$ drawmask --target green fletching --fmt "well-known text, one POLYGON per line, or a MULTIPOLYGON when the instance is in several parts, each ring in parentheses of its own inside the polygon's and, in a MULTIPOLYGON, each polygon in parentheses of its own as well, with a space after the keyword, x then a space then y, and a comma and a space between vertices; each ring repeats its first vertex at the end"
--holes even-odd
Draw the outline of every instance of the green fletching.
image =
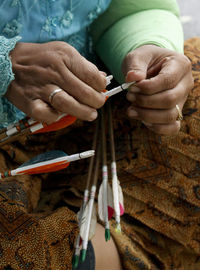
POLYGON ((72 266, 73 268, 77 268, 78 266, 79 260, 79 256, 74 254, 72 260, 72 266))
POLYGON ((105 229, 105 239, 106 241, 110 240, 110 230, 109 229, 105 229))
POLYGON ((81 262, 84 262, 86 258, 86 256, 87 250, 82 249, 81 252, 81 262))

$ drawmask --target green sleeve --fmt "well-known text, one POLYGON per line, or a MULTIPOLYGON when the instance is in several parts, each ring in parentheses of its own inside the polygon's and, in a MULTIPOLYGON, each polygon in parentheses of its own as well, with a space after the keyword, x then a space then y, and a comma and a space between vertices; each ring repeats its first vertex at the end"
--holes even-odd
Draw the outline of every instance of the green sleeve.
POLYGON ((91 27, 91 31, 97 53, 109 69, 114 76, 119 82, 123 82, 124 78, 121 69, 122 62, 127 53, 132 50, 145 44, 154 44, 161 47, 170 49, 183 53, 183 32, 181 24, 179 20, 179 9, 176 0, 113 0, 107 11, 96 20, 91 27))

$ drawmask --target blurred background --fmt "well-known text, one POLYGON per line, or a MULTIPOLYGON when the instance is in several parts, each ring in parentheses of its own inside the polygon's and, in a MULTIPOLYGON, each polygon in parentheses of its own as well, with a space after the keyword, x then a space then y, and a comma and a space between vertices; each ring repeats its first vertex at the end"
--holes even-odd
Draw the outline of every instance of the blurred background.
POLYGON ((187 39, 191 37, 198 36, 200 37, 200 14, 199 16, 200 10, 200 0, 177 0, 180 7, 181 15, 181 20, 183 25, 184 31, 185 39, 187 39))

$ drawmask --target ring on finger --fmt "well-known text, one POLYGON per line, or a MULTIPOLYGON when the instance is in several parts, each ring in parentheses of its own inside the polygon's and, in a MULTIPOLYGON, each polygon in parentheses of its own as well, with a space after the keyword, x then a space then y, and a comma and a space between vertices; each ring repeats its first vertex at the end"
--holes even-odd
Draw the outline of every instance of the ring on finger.
POLYGON ((53 99, 56 94, 64 90, 61 89, 59 88, 54 90, 53 90, 49 96, 48 100, 49 98, 49 103, 52 104, 53 99))
POLYGON ((178 116, 176 120, 179 121, 183 120, 183 115, 181 110, 179 106, 176 104, 176 108, 178 112, 178 116))

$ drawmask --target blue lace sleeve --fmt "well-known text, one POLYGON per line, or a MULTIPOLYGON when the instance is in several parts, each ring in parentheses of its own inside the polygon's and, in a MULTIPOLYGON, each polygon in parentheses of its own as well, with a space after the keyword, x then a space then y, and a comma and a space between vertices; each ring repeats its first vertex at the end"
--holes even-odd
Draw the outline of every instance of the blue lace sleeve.
POLYGON ((11 39, 8 39, 3 36, 0 36, 0 128, 6 126, 22 117, 23 117, 23 113, 21 112, 4 97, 3 96, 6 92, 8 87, 12 80, 14 80, 14 75, 12 71, 12 64, 9 56, 10 52, 14 48, 16 44, 21 38, 22 37, 17 36, 11 39))
POLYGON ((9 55, 11 50, 13 50, 16 44, 16 42, 20 40, 20 38, 21 37, 17 36, 11 39, 8 39, 3 36, 0 36, 0 96, 3 96, 6 92, 8 86, 13 79, 14 81, 14 75, 12 71, 12 64, 9 55))

